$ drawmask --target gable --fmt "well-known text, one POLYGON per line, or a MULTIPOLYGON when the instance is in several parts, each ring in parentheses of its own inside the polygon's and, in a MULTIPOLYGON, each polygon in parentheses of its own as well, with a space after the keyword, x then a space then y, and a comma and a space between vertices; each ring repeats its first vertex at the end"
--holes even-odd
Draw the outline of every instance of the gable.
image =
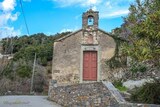
POLYGON ((82 31, 82 29, 80 29, 74 32, 64 36, 55 40, 57 42, 65 39, 76 34, 76 33, 80 33, 78 32, 82 31))
MULTIPOLYGON (((80 32, 84 30, 82 29, 80 29, 74 32, 64 36, 55 40, 55 42, 61 41, 71 36, 75 35, 75 34, 80 32)), ((121 39, 123 38, 116 37, 116 36, 109 33, 101 29, 99 29, 97 30, 105 34, 105 36, 109 36, 115 39, 118 38, 116 39, 121 39)))

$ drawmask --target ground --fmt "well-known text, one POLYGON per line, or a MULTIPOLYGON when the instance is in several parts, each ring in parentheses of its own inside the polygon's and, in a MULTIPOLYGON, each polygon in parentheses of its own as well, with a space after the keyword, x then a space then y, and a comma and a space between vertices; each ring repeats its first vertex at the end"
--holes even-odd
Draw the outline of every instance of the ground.
POLYGON ((52 102, 47 100, 47 96, 0 96, 0 107, 62 107, 52 102))

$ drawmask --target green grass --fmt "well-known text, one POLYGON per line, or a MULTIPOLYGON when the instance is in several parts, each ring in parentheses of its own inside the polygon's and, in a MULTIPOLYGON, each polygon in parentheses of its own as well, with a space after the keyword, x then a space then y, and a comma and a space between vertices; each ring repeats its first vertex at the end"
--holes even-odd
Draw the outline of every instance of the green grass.
POLYGON ((124 86, 123 85, 121 81, 119 79, 118 81, 114 81, 113 84, 119 91, 127 91, 127 88, 124 86))
POLYGON ((121 91, 127 91, 127 88, 124 86, 117 86, 116 88, 121 91))

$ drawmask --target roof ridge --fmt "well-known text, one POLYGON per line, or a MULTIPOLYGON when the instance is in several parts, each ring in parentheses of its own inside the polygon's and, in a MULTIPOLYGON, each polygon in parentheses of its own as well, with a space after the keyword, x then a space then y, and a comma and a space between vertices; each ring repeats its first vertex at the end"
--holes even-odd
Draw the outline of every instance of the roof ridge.
POLYGON ((69 37, 74 34, 82 30, 83 29, 78 29, 80 30, 77 30, 73 32, 62 37, 57 39, 58 40, 54 40, 57 42, 62 40, 68 37, 69 37))

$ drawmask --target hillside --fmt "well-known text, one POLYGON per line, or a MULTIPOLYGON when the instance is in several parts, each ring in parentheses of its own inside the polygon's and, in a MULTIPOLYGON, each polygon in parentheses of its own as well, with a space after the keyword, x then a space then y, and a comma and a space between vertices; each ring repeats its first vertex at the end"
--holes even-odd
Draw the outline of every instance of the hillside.
POLYGON ((48 82, 51 77, 51 65, 53 49, 53 44, 54 40, 65 35, 69 34, 71 32, 66 32, 64 33, 48 36, 42 33, 35 34, 30 36, 26 36, 26 35, 19 37, 6 38, 2 39, 1 44, 0 70, 0 87, 1 87, 0 91, 0 95, 8 94, 28 94, 30 91, 32 70, 33 66, 35 52, 36 54, 36 61, 35 72, 33 90, 38 93, 47 93, 48 89, 48 82))

